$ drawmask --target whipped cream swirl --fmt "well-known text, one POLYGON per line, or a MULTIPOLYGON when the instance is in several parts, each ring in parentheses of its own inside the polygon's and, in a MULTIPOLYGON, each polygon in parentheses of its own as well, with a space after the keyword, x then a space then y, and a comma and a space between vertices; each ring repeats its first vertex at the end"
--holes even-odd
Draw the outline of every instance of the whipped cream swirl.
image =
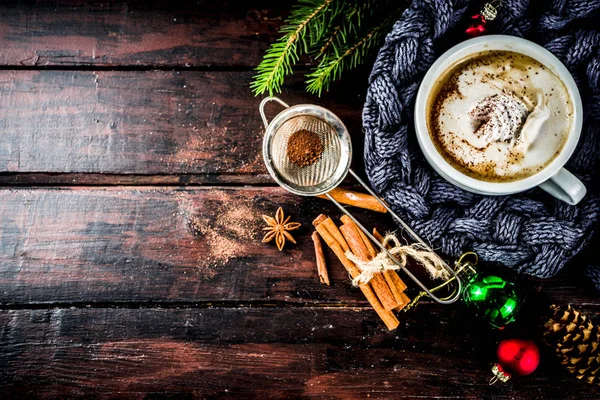
POLYGON ((469 116, 480 125, 474 133, 484 140, 487 144, 500 141, 505 142, 511 142, 520 137, 522 127, 529 113, 527 107, 523 101, 510 92, 504 91, 502 93, 493 95, 485 98, 476 104, 469 112, 469 116))

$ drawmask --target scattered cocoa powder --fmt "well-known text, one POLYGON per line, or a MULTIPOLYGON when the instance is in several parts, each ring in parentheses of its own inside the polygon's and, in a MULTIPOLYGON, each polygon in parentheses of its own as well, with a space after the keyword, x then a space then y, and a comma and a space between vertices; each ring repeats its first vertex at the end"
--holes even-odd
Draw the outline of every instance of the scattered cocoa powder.
POLYGON ((208 280, 216 275, 218 267, 223 266, 232 259, 247 254, 247 243, 256 240, 256 234, 260 234, 261 218, 251 206, 251 201, 232 195, 225 191, 212 191, 208 197, 212 197, 208 213, 199 213, 195 205, 188 199, 180 198, 180 210, 179 215, 185 219, 189 228, 193 233, 206 240, 207 250, 198 260, 198 269, 208 280))
POLYGON ((290 160, 290 162, 300 167, 305 167, 313 164, 319 160, 323 152, 323 144, 320 138, 316 133, 303 129, 293 133, 289 138, 287 144, 287 155, 290 160))

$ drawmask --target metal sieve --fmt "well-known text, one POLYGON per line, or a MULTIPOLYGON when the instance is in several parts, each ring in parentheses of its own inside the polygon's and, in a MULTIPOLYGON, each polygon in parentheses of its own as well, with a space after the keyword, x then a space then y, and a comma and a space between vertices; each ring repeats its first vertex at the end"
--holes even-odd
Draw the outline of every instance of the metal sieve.
POLYGON ((279 99, 271 97, 263 100, 260 107, 261 116, 267 130, 263 143, 263 156, 268 170, 272 177, 283 187, 293 193, 306 196, 324 194, 342 182, 348 172, 351 159, 351 143, 345 127, 338 117, 329 111, 319 106, 313 105, 298 105, 291 107, 279 99), (305 167, 298 167, 290 161, 287 152, 287 144, 289 138, 294 132, 305 129, 318 135, 323 145, 323 152, 319 160, 313 164, 305 167), (276 101, 287 108, 268 123, 264 113, 264 105, 269 101, 276 101))
POLYGON ((310 196, 324 194, 345 214, 383 251, 420 287, 434 300, 442 304, 451 304, 459 298, 461 290, 461 282, 454 270, 444 263, 445 267, 456 281, 458 286, 456 293, 448 298, 441 299, 432 294, 430 290, 405 267, 358 221, 338 202, 327 193, 338 186, 349 173, 373 196, 379 201, 406 232, 429 251, 434 252, 380 197, 376 195, 356 173, 350 169, 352 150, 350 136, 347 129, 340 119, 330 111, 317 105, 303 104, 290 106, 277 97, 267 97, 260 102, 259 111, 266 130, 263 142, 263 157, 268 171, 275 181, 285 189, 297 195, 310 196), (303 129, 312 132, 319 136, 323 145, 323 152, 319 160, 310 166, 300 167, 291 162, 287 153, 287 143, 292 134, 303 129), (265 114, 264 107, 270 101, 276 101, 285 108, 269 122, 265 114))

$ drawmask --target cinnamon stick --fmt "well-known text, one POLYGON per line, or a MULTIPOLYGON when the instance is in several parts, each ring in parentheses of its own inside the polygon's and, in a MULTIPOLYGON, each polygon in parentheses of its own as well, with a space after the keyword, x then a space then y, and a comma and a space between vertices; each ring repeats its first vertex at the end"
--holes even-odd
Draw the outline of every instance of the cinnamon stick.
POLYGON ((395 271, 391 270, 387 270, 383 272, 383 276, 391 291, 397 304, 395 310, 401 307, 404 300, 404 296, 403 292, 406 288, 406 286, 402 280, 399 277, 395 271))
POLYGON ((341 218, 340 218, 343 224, 348 224, 355 227, 361 238, 369 253, 371 258, 375 258, 378 253, 378 252, 373 245, 369 239, 366 235, 348 216, 344 214, 341 218))
POLYGON ((314 227, 315 227, 320 224, 326 219, 329 218, 325 215, 323 214, 319 214, 312 222, 314 227))
MULTIPOLYGON (((395 271, 389 270, 384 271, 384 276, 397 302, 400 304, 395 310, 398 311, 402 309, 410 302, 410 298, 405 294, 403 293, 407 288, 406 284, 402 280, 395 271)), ((381 243, 383 243, 384 237, 374 227, 373 232, 373 236, 381 243)))
POLYGON ((383 243, 384 237, 380 234, 376 228, 373 228, 373 236, 381 243, 383 243))
POLYGON ((331 249, 338 258, 342 264, 348 271, 352 278, 354 278, 360 274, 360 272, 356 266, 346 257, 344 252, 339 244, 333 236, 322 223, 315 226, 315 227, 320 236, 331 249))
MULTIPOLYGON (((361 273, 356 266, 346 257, 340 245, 320 221, 315 227, 321 237, 339 259, 350 275, 353 279, 361 273)), ((393 330, 399 325, 399 321, 392 312, 384 309, 369 284, 361 284, 359 287, 365 297, 384 323, 389 330, 393 330)), ((319 216, 315 221, 321 217, 319 216)))
POLYGON ((340 245, 344 253, 349 250, 348 244, 333 221, 328 217, 321 213, 316 219, 312 221, 315 228, 319 225, 323 225, 327 230, 334 238, 336 242, 340 245))
POLYGON ((400 311, 406 307, 411 301, 411 300, 405 293, 401 293, 402 299, 401 305, 394 310, 395 311, 400 311))
MULTIPOLYGON (((340 203, 383 213, 387 212, 386 208, 382 206, 376 198, 370 195, 344 189, 340 188, 336 188, 327 193, 334 199, 340 203)), ((328 199, 328 196, 324 195, 317 195, 318 198, 328 199)))
POLYGON ((331 218, 326 218, 322 223, 326 228, 332 235, 336 240, 341 247, 344 252, 346 252, 350 250, 349 246, 347 242, 342 234, 331 218))
POLYGON ((391 280, 398 289, 401 292, 405 291, 407 288, 406 284, 405 284, 395 271, 391 270, 387 270, 389 271, 391 276, 390 278, 391 280))
POLYGON ((340 226, 341 233, 347 242, 351 252, 359 259, 362 261, 369 261, 371 257, 358 232, 353 225, 345 224, 340 226))
POLYGON ((313 232, 311 236, 314 244, 315 249, 316 263, 320 282, 325 284, 330 285, 328 274, 326 267, 325 259, 320 238, 319 234, 317 232, 313 232))
POLYGON ((391 311, 385 310, 377 298, 370 285, 368 284, 360 284, 359 287, 370 304, 383 322, 390 331, 395 329, 399 326, 399 321, 396 317, 391 311))
MULTIPOLYGON (((362 261, 369 261, 371 258, 367 249, 361 237, 358 232, 356 225, 345 224, 340 227, 341 232, 348 243, 350 249, 355 256, 362 261)), ((392 310, 399 306, 392 292, 381 273, 375 273, 370 281, 370 282, 381 303, 386 310, 392 310)))

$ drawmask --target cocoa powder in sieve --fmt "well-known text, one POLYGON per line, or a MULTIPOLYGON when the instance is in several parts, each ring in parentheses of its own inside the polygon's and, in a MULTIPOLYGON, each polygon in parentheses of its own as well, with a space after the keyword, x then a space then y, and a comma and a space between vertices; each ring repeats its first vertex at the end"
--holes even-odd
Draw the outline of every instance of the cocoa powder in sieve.
POLYGON ((316 133, 303 129, 295 132, 289 137, 287 144, 287 155, 291 163, 292 163, 300 167, 305 167, 313 164, 318 161, 323 153, 323 144, 320 138, 316 133))

